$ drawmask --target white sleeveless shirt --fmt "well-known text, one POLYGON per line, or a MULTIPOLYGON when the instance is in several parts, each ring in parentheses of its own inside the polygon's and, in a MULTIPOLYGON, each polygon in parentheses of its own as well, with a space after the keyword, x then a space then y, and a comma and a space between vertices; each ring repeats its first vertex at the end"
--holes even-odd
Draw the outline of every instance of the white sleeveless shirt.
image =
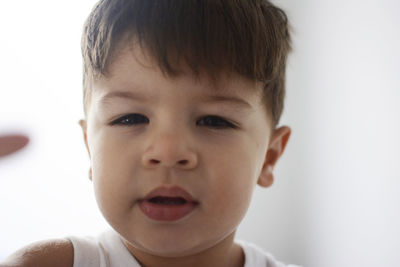
MULTIPOLYGON (((74 250, 74 262, 73 267, 141 267, 137 261, 128 250, 122 242, 118 233, 111 229, 96 237, 81 237, 71 236, 67 238, 72 242, 74 250)), ((245 263, 244 267, 300 267, 293 265, 286 265, 280 262, 276 261, 272 255, 262 250, 255 245, 244 241, 235 241, 242 247, 245 255, 245 263)))

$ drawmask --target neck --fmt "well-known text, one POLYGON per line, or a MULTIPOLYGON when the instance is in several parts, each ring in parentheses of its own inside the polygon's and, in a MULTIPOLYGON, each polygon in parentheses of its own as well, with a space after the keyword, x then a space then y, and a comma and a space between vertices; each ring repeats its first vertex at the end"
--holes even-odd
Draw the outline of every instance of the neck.
POLYGON ((128 244, 125 244, 131 252, 143 267, 172 267, 195 266, 210 266, 233 267, 244 267, 244 254, 242 248, 238 245, 234 243, 234 233, 233 233, 227 237, 216 245, 199 253, 182 257, 163 257, 149 254, 133 247, 128 244))

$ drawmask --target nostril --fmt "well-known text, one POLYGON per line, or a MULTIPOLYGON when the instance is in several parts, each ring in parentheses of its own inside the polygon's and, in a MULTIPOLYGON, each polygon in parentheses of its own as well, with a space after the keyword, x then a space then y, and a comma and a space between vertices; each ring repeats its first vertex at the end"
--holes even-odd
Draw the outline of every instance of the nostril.
POLYGON ((182 160, 174 159, 166 159, 164 160, 156 157, 150 158, 152 157, 146 157, 148 158, 143 157, 145 158, 142 158, 142 164, 147 167, 152 168, 159 166, 170 167, 174 167, 172 166, 183 168, 190 168, 196 165, 196 159, 180 159, 182 160))
POLYGON ((152 159, 149 161, 153 164, 158 164, 161 162, 158 160, 152 159))

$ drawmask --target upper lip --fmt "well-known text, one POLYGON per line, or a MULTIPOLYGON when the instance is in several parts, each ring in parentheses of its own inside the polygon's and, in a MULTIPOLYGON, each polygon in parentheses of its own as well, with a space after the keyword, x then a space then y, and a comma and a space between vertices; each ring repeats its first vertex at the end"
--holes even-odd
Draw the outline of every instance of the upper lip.
POLYGON ((186 200, 188 202, 197 202, 193 197, 192 195, 182 188, 178 186, 167 187, 165 186, 160 186, 151 191, 145 196, 144 200, 146 201, 156 197, 165 197, 178 198, 182 198, 186 200))

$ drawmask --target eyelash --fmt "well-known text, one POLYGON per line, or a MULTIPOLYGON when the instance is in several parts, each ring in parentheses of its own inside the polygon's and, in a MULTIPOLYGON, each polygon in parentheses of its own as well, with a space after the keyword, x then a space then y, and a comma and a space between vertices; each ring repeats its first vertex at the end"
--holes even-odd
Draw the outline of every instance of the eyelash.
MULTIPOLYGON (((225 119, 222 118, 218 116, 212 115, 208 115, 203 117, 195 124, 202 126, 208 126, 207 123, 209 123, 211 128, 218 129, 226 129, 230 128, 234 129, 237 128, 235 125, 225 119), (199 125, 199 122, 203 122, 201 123, 199 125)), ((144 115, 138 114, 128 114, 117 119, 110 123, 111 126, 135 126, 139 124, 146 123, 150 122, 149 121, 144 115)))

